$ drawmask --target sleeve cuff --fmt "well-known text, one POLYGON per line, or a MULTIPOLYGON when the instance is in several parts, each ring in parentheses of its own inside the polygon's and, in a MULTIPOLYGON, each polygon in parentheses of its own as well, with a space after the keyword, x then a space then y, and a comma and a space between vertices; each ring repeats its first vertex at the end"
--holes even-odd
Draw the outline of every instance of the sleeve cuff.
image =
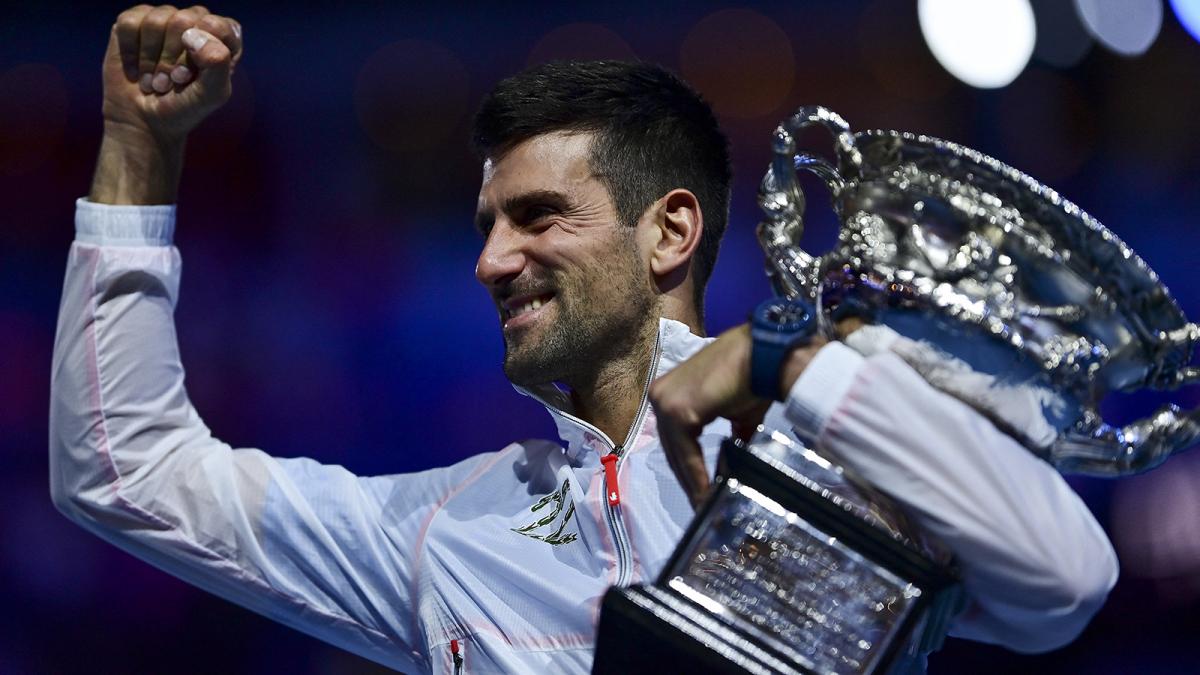
POLYGON ((854 381, 857 372, 865 362, 865 357, 847 345, 837 341, 829 343, 820 349, 794 383, 786 400, 785 415, 799 433, 812 439, 819 437, 831 415, 844 398, 854 381))
POLYGON ((80 197, 76 202, 75 226, 76 232, 75 240, 82 243, 107 246, 171 246, 173 241, 176 205, 111 205, 94 203, 80 197))

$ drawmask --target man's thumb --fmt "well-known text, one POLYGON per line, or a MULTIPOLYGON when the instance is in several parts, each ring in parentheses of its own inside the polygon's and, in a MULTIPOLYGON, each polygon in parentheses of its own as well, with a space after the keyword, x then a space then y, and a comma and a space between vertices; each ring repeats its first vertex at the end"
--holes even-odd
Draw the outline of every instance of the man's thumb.
POLYGON ((230 72, 232 60, 232 55, 228 47, 220 40, 211 34, 198 28, 193 27, 185 31, 181 37, 191 61, 200 70, 194 85, 201 89, 199 93, 202 98, 222 103, 228 98, 231 92, 230 72))

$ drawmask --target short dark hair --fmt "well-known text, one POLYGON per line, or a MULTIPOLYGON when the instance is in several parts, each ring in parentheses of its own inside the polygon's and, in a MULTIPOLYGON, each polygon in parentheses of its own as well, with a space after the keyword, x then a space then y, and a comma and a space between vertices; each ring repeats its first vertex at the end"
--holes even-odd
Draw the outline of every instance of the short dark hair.
POLYGON ((731 171, 728 143, 709 104, 686 83, 659 65, 614 61, 558 61, 535 66, 500 82, 484 99, 474 119, 473 143, 482 158, 499 158, 519 143, 539 135, 559 130, 595 133, 588 164, 608 190, 621 223, 633 227, 647 208, 672 189, 685 188, 696 194, 704 216, 704 229, 694 260, 697 309, 702 312, 703 290, 711 274, 728 218, 731 171))

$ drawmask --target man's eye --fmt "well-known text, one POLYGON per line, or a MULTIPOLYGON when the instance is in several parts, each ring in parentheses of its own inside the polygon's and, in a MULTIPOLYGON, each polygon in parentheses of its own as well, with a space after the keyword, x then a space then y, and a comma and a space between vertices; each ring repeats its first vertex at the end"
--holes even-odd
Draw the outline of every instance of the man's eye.
POLYGON ((558 211, 549 206, 533 206, 528 209, 526 213, 526 219, 531 222, 535 221, 554 214, 558 211))

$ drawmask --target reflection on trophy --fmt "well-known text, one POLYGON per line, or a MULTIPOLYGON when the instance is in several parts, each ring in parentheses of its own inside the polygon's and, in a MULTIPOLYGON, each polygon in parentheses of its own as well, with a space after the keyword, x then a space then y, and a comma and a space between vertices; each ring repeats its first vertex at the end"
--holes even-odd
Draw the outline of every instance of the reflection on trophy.
MULTIPOLYGON (((938 139, 890 131, 851 132, 842 117, 822 107, 803 108, 774 131, 774 160, 761 185, 760 204, 767 215, 758 232, 776 293, 811 300, 827 323, 852 313, 908 337, 893 349, 930 383, 978 410, 1031 451, 1061 471, 1113 477, 1148 470, 1200 439, 1200 413, 1168 405, 1144 419, 1120 427, 1106 424, 1097 409, 1105 394, 1146 389, 1167 390, 1200 381, 1200 368, 1190 365, 1200 326, 1188 322, 1156 274, 1113 233, 1053 190, 981 153, 938 139), (841 226, 837 243, 829 253, 814 257, 800 248, 805 202, 796 172, 812 171, 827 184, 841 226), (825 127, 834 137, 834 161, 797 148, 795 136, 809 126, 825 127)), ((606 639, 634 645, 640 662, 669 661, 684 671, 831 673, 895 672, 939 645, 961 601, 953 562, 941 546, 915 531, 888 499, 784 430, 763 429, 747 443, 727 441, 713 490, 655 585, 610 590, 605 599, 596 670, 629 667, 600 660, 606 639)))

